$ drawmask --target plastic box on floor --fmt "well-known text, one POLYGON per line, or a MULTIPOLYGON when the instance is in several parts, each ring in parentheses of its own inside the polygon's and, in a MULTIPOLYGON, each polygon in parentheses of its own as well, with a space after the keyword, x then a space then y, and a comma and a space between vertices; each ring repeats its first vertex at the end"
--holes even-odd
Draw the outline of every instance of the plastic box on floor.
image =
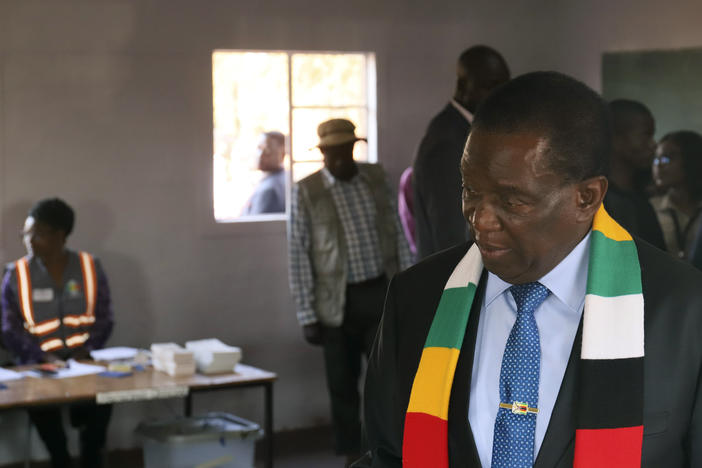
POLYGON ((142 422, 135 431, 144 439, 144 468, 254 468, 255 441, 263 435, 259 425, 234 415, 223 413, 209 413, 200 417, 183 418, 146 422, 142 422))

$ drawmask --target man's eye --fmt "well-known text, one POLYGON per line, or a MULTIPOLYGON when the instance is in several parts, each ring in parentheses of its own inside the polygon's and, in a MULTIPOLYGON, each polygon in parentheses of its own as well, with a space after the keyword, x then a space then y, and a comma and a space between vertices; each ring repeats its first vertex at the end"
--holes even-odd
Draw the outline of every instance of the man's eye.
POLYGON ((469 187, 463 186, 463 197, 466 198, 470 198, 474 196, 475 196, 476 192, 471 188, 469 187))
POLYGON ((521 200, 516 198, 506 198, 504 199, 503 200, 503 205, 510 209, 522 209, 528 206, 528 204, 521 200))

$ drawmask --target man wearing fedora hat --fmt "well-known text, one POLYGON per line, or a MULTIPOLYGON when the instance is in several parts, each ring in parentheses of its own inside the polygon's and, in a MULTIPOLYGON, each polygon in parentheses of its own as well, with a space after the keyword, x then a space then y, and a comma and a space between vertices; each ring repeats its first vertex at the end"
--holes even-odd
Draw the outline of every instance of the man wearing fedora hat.
POLYGON ((395 273, 411 265, 410 252, 402 231, 384 170, 379 164, 358 163, 353 160, 353 149, 356 142, 363 139, 356 136, 354 124, 347 119, 331 119, 320 124, 318 128, 319 142, 318 146, 324 157, 324 168, 299 181, 293 188, 288 232, 291 290, 296 304, 297 316, 307 342, 323 346, 328 388, 330 393, 336 452, 353 460, 360 451, 360 400, 358 391, 362 354, 368 355, 381 316, 388 279, 395 273))

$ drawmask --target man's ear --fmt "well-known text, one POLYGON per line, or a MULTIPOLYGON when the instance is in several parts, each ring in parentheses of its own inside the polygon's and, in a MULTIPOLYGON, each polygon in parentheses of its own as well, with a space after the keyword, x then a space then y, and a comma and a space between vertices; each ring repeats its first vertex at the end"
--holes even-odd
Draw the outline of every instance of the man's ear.
POLYGON ((576 207, 577 215, 576 217, 578 222, 590 222, 599 208, 603 201, 608 187, 608 181, 606 177, 602 176, 595 176, 578 183, 576 189, 576 207))

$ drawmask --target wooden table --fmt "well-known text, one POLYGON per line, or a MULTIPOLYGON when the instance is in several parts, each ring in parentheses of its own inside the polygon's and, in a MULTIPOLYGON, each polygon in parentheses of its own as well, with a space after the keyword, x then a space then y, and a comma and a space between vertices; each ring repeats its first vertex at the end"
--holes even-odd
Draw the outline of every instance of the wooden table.
POLYGON ((238 364, 234 373, 227 374, 207 375, 197 374, 185 377, 171 377, 164 373, 156 371, 149 367, 145 370, 124 378, 109 378, 93 375, 60 379, 26 377, 20 380, 5 382, 8 388, 0 392, 0 409, 25 408, 36 406, 64 404, 82 401, 92 401, 102 404, 180 397, 185 399, 184 411, 186 416, 190 416, 192 412, 192 397, 196 393, 235 388, 264 387, 264 431, 265 463, 267 468, 273 468, 273 384, 277 377, 275 373, 245 365, 238 364))

